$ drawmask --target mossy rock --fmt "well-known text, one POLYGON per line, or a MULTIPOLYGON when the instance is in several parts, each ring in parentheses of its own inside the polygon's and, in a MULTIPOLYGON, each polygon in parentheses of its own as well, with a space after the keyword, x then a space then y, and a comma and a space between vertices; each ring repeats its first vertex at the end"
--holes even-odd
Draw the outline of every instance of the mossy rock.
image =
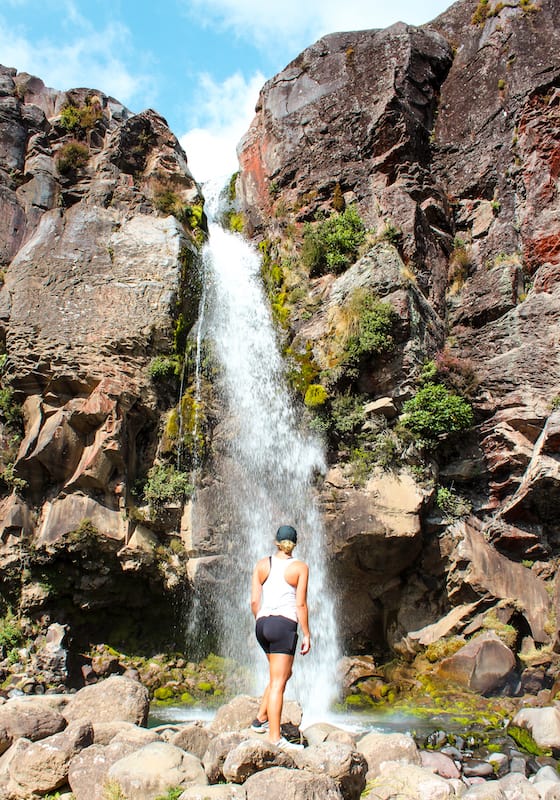
POLYGON ((213 685, 210 683, 206 681, 202 681, 197 684, 197 687, 198 691, 208 694, 213 693, 214 689, 213 685))
POLYGON ((345 706, 352 708, 369 708, 375 704, 372 698, 365 694, 360 693, 358 694, 352 694, 347 696, 344 700, 345 706))
POLYGON ((170 687, 166 686, 162 686, 157 688, 154 692, 154 699, 161 701, 168 701, 174 697, 174 692, 170 687))
POLYGON ((552 756, 551 750, 545 748, 541 748, 535 741, 527 729, 512 725, 507 727, 507 733, 516 743, 521 749, 530 754, 536 756, 552 756))
POLYGON ((187 705, 194 705, 196 701, 194 697, 188 692, 183 692, 180 697, 180 700, 182 704, 187 705))

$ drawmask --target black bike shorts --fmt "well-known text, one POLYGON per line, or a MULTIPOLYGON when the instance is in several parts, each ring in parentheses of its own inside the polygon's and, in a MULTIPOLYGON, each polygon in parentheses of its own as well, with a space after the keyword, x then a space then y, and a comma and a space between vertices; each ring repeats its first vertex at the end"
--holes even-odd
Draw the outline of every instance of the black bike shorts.
POLYGON ((256 637, 264 652, 268 654, 285 654, 294 656, 296 651, 298 636, 296 622, 282 616, 269 616, 259 618, 256 623, 256 637))

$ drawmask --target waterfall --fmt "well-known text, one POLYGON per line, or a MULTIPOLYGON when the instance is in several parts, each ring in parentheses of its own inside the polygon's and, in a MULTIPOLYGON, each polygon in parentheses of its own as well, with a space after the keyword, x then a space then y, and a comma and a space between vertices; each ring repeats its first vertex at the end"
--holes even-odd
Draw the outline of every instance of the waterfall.
MULTIPOLYGON (((207 304, 205 331, 219 366, 218 388, 230 419, 228 444, 229 476, 221 476, 231 485, 222 487, 232 503, 232 517, 227 543, 226 583, 215 603, 215 612, 221 631, 223 652, 239 661, 246 660, 257 679, 254 691, 261 692, 266 682, 267 663, 254 638, 254 622, 249 607, 251 570, 258 559, 276 551, 273 541, 277 528, 284 523, 298 529, 298 545, 294 554, 309 564, 310 576, 308 596, 312 649, 306 657, 296 654, 293 677, 288 685, 286 697, 293 696, 302 703, 307 720, 325 714, 336 691, 336 662, 338 654, 334 594, 328 583, 323 525, 314 500, 313 484, 317 473, 325 471, 324 456, 319 442, 299 424, 298 413, 292 402, 285 379, 285 370, 269 308, 260 277, 260 258, 255 248, 238 234, 230 233, 211 221, 209 240, 203 251, 204 267, 207 278, 207 304)), ((211 214, 216 207, 215 198, 209 198, 206 202, 211 214)))

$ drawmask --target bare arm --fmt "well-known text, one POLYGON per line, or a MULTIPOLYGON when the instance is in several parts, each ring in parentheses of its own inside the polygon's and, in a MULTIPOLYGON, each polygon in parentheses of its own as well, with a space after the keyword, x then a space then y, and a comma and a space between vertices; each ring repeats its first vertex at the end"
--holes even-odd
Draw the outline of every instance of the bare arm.
POLYGON ((262 592, 262 582, 267 577, 263 575, 265 564, 268 560, 266 559, 261 559, 255 566, 252 577, 251 590, 251 610, 255 619, 260 608, 262 592))
POLYGON ((303 639, 301 647, 301 652, 304 656, 310 649, 310 632, 308 622, 307 592, 309 571, 306 564, 301 562, 296 589, 296 607, 298 619, 303 635, 303 639))

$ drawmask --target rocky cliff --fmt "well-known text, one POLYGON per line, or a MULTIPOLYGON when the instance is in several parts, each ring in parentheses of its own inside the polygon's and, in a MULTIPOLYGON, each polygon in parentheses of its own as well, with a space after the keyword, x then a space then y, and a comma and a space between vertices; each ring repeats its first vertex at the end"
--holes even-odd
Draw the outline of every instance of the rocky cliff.
MULTIPOLYGON (((238 210, 263 255, 263 277, 278 324, 301 419, 324 437, 329 467, 318 488, 346 652, 413 655, 434 643, 492 628, 526 659, 525 684, 538 688, 555 676, 559 499, 560 362, 560 232, 559 175, 560 39, 553 0, 461 0, 427 26, 330 34, 309 48, 263 87, 251 127, 239 146, 238 210)), ((204 235, 203 201, 184 154, 162 118, 151 110, 135 116, 113 99, 87 89, 56 93, 31 76, 0 70, 0 256, 5 277, 0 296, 2 343, 1 565, 4 579, 3 601, 42 626, 54 620, 68 624, 78 641, 121 641, 155 629, 172 638, 163 624, 194 568, 204 584, 206 559, 220 555, 226 525, 218 480, 229 424, 206 386, 204 442, 185 435, 196 403, 188 390, 177 408, 178 382, 198 308, 197 252, 204 235), (195 514, 191 514, 186 472, 174 468, 183 456, 186 469, 194 452, 207 455, 195 514)))
POLYGON ((282 312, 286 353, 313 376, 302 389, 314 423, 326 430, 331 465, 321 493, 347 646, 369 650, 390 645, 400 652, 415 651, 409 634, 448 618, 446 633, 461 633, 478 613, 479 629, 491 608, 503 609, 518 638, 544 642, 556 637, 559 477, 558 463, 560 206, 558 197, 560 66, 560 38, 554 1, 460 0, 431 24, 418 28, 399 23, 388 29, 328 35, 304 52, 262 88, 251 127, 239 146, 238 197, 248 228, 266 254, 265 273, 274 308, 282 312), (358 212, 368 232, 344 262, 328 248, 334 240, 325 220, 337 220, 342 229, 348 208, 358 212), (437 428, 435 393, 446 399, 462 397, 473 410, 472 424, 437 428), (380 322, 383 306, 394 313, 391 331, 380 322), (410 438, 403 435, 419 422, 417 411, 428 415, 410 438), (381 331, 390 332, 392 343, 380 345, 381 331), (320 261, 320 246, 327 248, 327 260, 320 261))
POLYGON ((182 582, 182 566, 169 548, 170 538, 145 525, 135 509, 143 494, 134 487, 146 478, 159 446, 159 421, 167 398, 150 377, 149 366, 157 356, 181 359, 187 333, 196 318, 198 289, 197 262, 203 224, 202 199, 183 152, 164 119, 151 110, 135 116, 114 99, 87 89, 59 92, 47 89, 40 80, 4 67, 0 71, 0 196, 2 288, 0 294, 0 327, 2 334, 2 434, 1 475, 3 491, 0 514, 3 599, 30 619, 70 623, 75 632, 93 625, 111 639, 111 630, 136 630, 140 620, 153 614, 158 630, 165 629, 170 597, 182 582))

